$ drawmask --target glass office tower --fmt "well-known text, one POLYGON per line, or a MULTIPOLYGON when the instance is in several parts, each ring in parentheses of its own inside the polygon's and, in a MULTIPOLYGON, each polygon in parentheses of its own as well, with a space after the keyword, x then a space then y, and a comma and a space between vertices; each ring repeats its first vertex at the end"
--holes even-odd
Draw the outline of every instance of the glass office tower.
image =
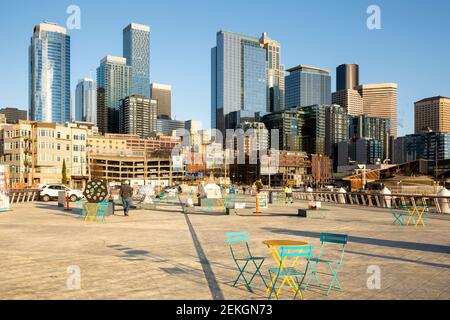
POLYGON ((285 78, 284 74, 285 67, 281 62, 280 55, 281 47, 279 42, 270 38, 265 31, 260 39, 260 44, 266 51, 267 73, 267 102, 268 106, 267 109, 270 113, 286 109, 285 108, 285 78))
POLYGON ((336 69, 336 91, 352 89, 356 88, 359 84, 359 66, 356 64, 341 64, 336 69))
POLYGON ((227 129, 235 129, 237 124, 243 119, 255 118, 255 114, 264 115, 267 111, 267 85, 266 50, 260 46, 258 38, 238 34, 229 32, 219 31, 217 34, 217 45, 212 49, 211 56, 212 60, 211 83, 211 113, 212 117, 211 122, 212 128, 217 128, 223 132, 227 129))
POLYGON ((331 105, 331 76, 329 71, 309 66, 299 65, 299 66, 286 70, 290 73, 285 79, 286 108, 315 105, 331 105))
POLYGON ((96 126, 97 122, 96 120, 97 116, 97 100, 96 89, 95 85, 94 80, 88 78, 80 79, 76 87, 75 96, 75 121, 85 121, 94 123, 96 126))
POLYGON ((127 59, 127 63, 131 68, 131 82, 130 95, 139 95, 147 97, 150 97, 150 27, 145 25, 130 23, 123 31, 123 56, 127 59))
POLYGON ((119 133, 119 108, 121 99, 130 96, 130 90, 131 68, 126 63, 126 59, 121 57, 108 56, 101 60, 100 65, 97 69, 97 122, 99 129, 102 133, 119 133))
POLYGON ((65 28, 52 23, 44 22, 34 27, 29 50, 29 118, 34 121, 45 122, 58 123, 62 124, 71 120, 70 85, 70 37, 67 33, 65 28))

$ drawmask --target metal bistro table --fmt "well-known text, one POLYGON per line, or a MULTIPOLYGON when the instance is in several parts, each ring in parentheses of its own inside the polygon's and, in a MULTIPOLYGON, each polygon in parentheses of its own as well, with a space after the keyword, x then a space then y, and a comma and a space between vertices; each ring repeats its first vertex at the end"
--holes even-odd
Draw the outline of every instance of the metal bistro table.
POLYGON ((420 222, 423 226, 425 226, 424 219, 423 221, 423 216, 427 214, 429 209, 432 206, 428 204, 415 204, 411 205, 407 205, 399 206, 409 214, 408 219, 406 224, 407 226, 412 222, 416 228, 420 222), (416 220, 416 216, 417 214, 417 218, 416 220))
MULTIPOLYGON (((279 248, 287 246, 304 246, 309 244, 303 241, 291 240, 264 240, 263 243, 267 246, 270 253, 276 262, 278 267, 281 267, 282 260, 281 262, 280 252, 279 248)), ((292 288, 293 292, 296 292, 297 285, 293 277, 289 277, 288 281, 292 288)), ((267 295, 270 291, 276 276, 275 274, 271 280, 270 284, 266 290, 267 295)))

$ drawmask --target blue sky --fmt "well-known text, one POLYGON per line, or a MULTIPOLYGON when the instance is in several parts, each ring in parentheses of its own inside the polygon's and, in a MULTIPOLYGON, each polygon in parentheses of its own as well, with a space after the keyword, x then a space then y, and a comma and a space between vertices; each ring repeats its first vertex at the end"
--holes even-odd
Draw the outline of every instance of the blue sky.
POLYGON ((409 0, 348 0, 342 1, 270 0, 207 0, 86 1, 82 0, 58 1, 0 1, 0 30, 2 41, 0 53, 0 107, 11 106, 28 109, 28 47, 33 26, 44 20, 54 21, 65 26, 68 15, 65 10, 73 3, 81 8, 81 30, 69 30, 72 44, 72 91, 79 78, 94 75, 100 59, 106 55, 122 55, 122 29, 131 21, 151 25, 151 81, 173 85, 173 114, 178 119, 197 119, 202 121, 204 127, 209 127, 210 115, 210 48, 214 46, 216 32, 221 29, 260 37, 262 32, 268 32, 269 36, 280 41, 282 46, 282 61, 287 68, 300 64, 304 64, 332 70, 334 88, 336 66, 342 63, 359 63, 361 83, 395 82, 399 83, 399 135, 413 133, 413 102, 432 95, 450 95, 450 42, 448 36, 450 32, 450 1, 444 0, 413 1, 409 0), (382 30, 369 30, 366 26, 367 15, 366 10, 371 3, 380 6, 382 30))

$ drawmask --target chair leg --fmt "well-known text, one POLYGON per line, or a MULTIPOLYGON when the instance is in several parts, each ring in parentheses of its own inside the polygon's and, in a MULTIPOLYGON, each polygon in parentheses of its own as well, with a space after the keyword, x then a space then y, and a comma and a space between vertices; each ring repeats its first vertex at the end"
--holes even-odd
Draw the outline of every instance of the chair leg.
POLYGON ((319 286, 320 287, 321 287, 321 283, 319 279, 316 271, 318 264, 318 262, 316 262, 314 266, 313 266, 309 275, 307 283, 305 287, 305 290, 307 290, 312 279, 313 276, 316 280, 319 286))
POLYGON ((275 295, 278 301, 278 296, 276 292, 276 285, 278 278, 278 273, 273 280, 271 284, 270 290, 271 288, 269 295, 268 300, 270 300, 272 296, 272 294, 275 290, 275 295))
POLYGON ((260 271, 261 268, 264 262, 264 258, 258 266, 254 259, 253 261, 252 259, 254 265, 255 265, 256 270, 252 277, 251 278, 249 282, 251 283, 256 275, 257 273, 260 276, 266 288, 268 287, 266 282, 263 276, 260 271))
POLYGON ((303 280, 305 276, 306 275, 304 275, 301 282, 298 281, 298 277, 295 277, 295 279, 297 283, 297 289, 294 295, 293 299, 294 301, 299 293, 300 293, 300 299, 303 300, 304 300, 304 296, 302 290, 301 292, 301 287, 303 280))
POLYGON ((240 266, 236 261, 236 265, 237 265, 239 272, 239 274, 235 281, 233 285, 233 287, 235 287, 239 280, 241 276, 243 277, 245 282, 246 286, 248 286, 247 283, 246 279, 243 273, 244 273, 246 267, 248 263, 248 261, 246 261, 246 262, 242 268, 240 266))
POLYGON ((338 290, 339 289, 340 291, 341 289, 340 283, 337 277, 337 274, 339 267, 338 265, 335 271, 329 263, 328 266, 331 272, 333 277, 330 283, 327 292, 327 294, 328 296, 332 288, 335 281, 336 281, 338 290))

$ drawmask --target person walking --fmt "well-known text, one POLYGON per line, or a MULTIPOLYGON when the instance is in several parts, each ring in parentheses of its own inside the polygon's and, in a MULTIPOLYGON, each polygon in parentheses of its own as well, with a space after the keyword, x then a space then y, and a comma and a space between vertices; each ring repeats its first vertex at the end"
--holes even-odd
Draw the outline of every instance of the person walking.
POLYGON ((124 215, 127 216, 130 208, 132 204, 132 200, 133 190, 130 185, 130 183, 127 179, 121 186, 120 195, 122 199, 122 202, 124 211, 124 215))
POLYGON ((286 198, 286 204, 290 203, 293 204, 292 189, 290 186, 290 185, 287 184, 284 189, 285 194, 286 198))

